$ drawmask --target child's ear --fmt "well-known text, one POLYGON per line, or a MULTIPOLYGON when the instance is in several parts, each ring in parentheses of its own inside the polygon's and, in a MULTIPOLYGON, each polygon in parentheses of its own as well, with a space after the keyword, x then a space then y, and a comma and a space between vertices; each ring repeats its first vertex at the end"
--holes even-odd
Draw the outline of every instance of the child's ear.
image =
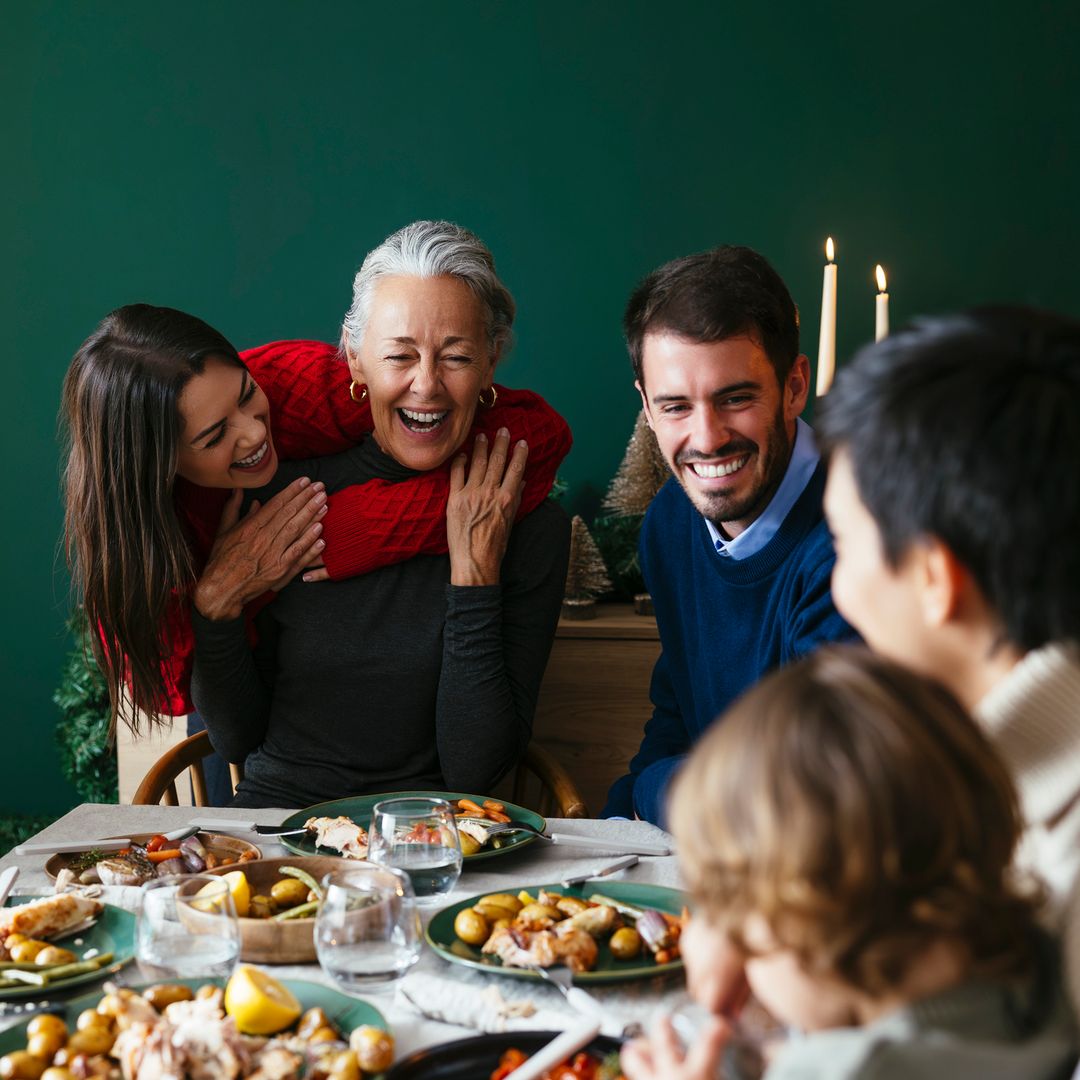
POLYGON ((956 619, 964 596, 971 583, 967 570, 947 545, 937 538, 931 537, 923 540, 913 547, 913 555, 918 561, 917 574, 920 590, 920 602, 924 618, 928 626, 941 627, 956 619))

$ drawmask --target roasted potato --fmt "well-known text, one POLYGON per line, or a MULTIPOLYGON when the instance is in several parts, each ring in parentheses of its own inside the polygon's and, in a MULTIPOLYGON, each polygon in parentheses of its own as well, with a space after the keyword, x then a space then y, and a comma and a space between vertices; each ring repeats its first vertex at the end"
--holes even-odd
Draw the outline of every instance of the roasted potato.
POLYGON ((378 1073, 389 1069, 393 1062, 394 1054, 394 1038, 387 1032, 379 1028, 363 1024, 352 1032, 349 1039, 350 1047, 355 1053, 361 1069, 366 1073, 378 1073))
POLYGON ((642 940, 639 933, 631 927, 624 927, 614 932, 610 940, 609 946, 613 956, 618 960, 632 960, 640 954, 642 946, 642 940))
POLYGON ((0 1057, 0 1079, 5 1080, 39 1080, 46 1067, 46 1062, 24 1050, 10 1053, 0 1057))
POLYGON ((279 909, 286 909, 294 907, 306 902, 308 898, 308 886, 298 879, 290 877, 275 882, 271 889, 270 894, 272 899, 279 909))
POLYGON ((192 1001, 195 995, 190 988, 179 984, 155 984, 143 992, 143 997, 159 1012, 163 1012, 170 1005, 179 1001, 192 1001))
POLYGON ((470 945, 481 946, 486 942, 491 932, 491 928, 487 919, 482 913, 475 909, 466 908, 458 913, 454 921, 454 932, 463 941, 470 945))

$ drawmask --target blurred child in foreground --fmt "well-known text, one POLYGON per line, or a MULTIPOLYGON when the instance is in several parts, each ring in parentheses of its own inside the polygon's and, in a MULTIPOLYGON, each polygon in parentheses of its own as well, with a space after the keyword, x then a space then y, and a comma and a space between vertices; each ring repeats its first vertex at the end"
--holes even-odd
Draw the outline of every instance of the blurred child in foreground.
MULTIPOLYGON (((673 791, 670 818, 695 908, 682 948, 692 992, 707 999, 709 957, 720 939, 742 956, 751 991, 779 1022, 798 1032, 772 1057, 767 1080, 928 1077, 1045 1079, 1069 1076, 1077 1059, 1077 1028, 1061 987, 1057 944, 1036 925, 1034 898, 1013 881, 1011 863, 1021 828, 1016 792, 995 750, 947 690, 861 649, 828 648, 769 677, 733 706, 693 752, 673 791)), ((622 1052, 627 1080, 715 1080, 732 1029, 718 1015, 686 1053, 668 1022, 622 1052)))

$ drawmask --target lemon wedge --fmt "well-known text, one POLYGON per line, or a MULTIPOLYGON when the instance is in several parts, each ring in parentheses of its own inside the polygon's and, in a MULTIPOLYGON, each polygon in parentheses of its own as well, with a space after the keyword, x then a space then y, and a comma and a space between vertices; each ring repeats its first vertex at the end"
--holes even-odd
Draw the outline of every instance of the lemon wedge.
MULTIPOLYGON (((243 871, 238 870, 221 875, 221 880, 225 882, 232 897, 237 916, 242 918, 247 917, 250 908, 251 892, 250 885, 243 871)), ((194 895, 192 905, 198 910, 211 910, 220 905, 218 898, 210 899, 209 897, 220 891, 216 883, 208 883, 194 895), (208 898, 200 899, 204 894, 208 894, 208 898)))
POLYGON ((261 969, 250 965, 240 965, 228 981, 224 996, 225 1012, 234 1019, 240 1032, 247 1035, 269 1036, 280 1032, 295 1022, 302 1013, 302 1005, 285 986, 261 969))

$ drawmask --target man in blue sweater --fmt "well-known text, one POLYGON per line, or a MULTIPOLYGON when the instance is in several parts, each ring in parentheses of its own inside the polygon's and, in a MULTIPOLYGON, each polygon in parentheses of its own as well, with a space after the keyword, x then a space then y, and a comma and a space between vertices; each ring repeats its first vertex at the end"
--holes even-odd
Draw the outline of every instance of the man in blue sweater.
POLYGON ((653 673, 650 694, 655 709, 629 773, 612 786, 603 816, 636 816, 662 825, 666 787, 688 750, 717 715, 764 674, 813 650, 818 644, 854 636, 833 605, 829 586, 834 554, 821 509, 825 476, 811 430, 799 417, 807 401, 810 382, 809 359, 799 352, 798 312, 782 279, 763 257, 746 247, 727 246, 667 263, 649 276, 630 297, 623 324, 644 412, 673 475, 651 504, 640 534, 641 566, 654 603, 663 651, 653 673))

